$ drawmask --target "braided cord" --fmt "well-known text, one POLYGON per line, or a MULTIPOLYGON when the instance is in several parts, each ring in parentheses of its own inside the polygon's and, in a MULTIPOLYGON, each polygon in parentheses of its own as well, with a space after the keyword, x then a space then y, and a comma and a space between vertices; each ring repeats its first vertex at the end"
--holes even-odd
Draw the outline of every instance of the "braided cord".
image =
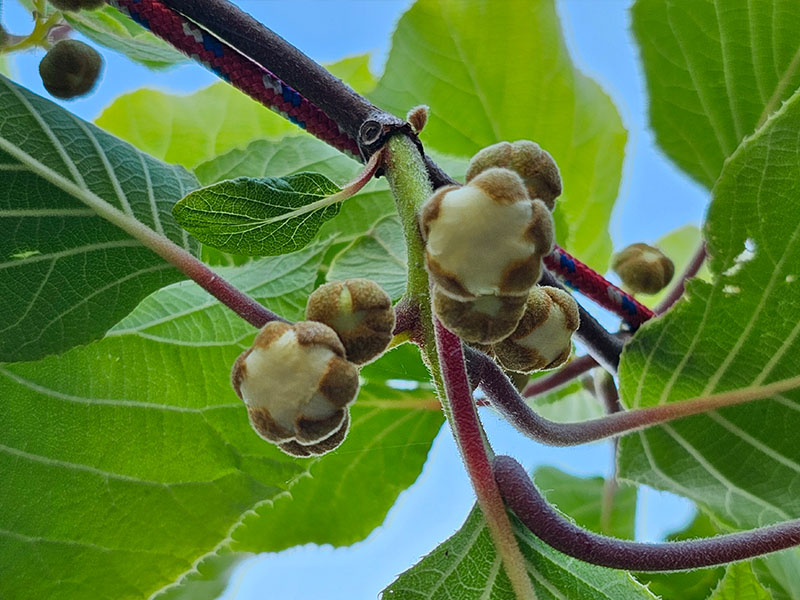
POLYGON ((653 311, 639 302, 629 294, 608 281, 601 275, 556 245, 553 251, 543 259, 545 266, 568 286, 573 289, 578 291, 595 302, 618 315, 634 329, 655 315, 653 311))
POLYGON ((334 120, 269 71, 241 54, 217 37, 193 23, 157 0, 105 0, 110 4, 194 60, 202 64, 217 75, 254 99, 335 148, 359 160, 360 152, 355 140, 342 131, 334 120))
MULTIPOLYGON (((249 59, 228 44, 157 0, 106 0, 107 3, 117 8, 140 24, 251 97, 335 148, 359 160, 360 156, 358 145, 322 110, 265 68, 249 59)), ((656 314, 557 245, 553 252, 544 258, 545 266, 566 284, 619 316, 634 329, 656 314)))

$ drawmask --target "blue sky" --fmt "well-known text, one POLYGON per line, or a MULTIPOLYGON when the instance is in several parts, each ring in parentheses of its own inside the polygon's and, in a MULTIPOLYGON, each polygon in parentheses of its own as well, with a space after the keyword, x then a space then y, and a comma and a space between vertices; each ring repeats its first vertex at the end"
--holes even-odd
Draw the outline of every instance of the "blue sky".
MULTIPOLYGON (((261 555, 245 562, 234 575, 224 600, 264 599, 267 588, 271 597, 287 600, 375 598, 382 588, 461 525, 474 499, 449 432, 445 428, 438 437, 420 479, 401 496, 384 523, 364 541, 348 548, 305 546, 274 555, 261 555)), ((688 223, 701 224, 709 194, 674 168, 657 149, 647 125, 645 85, 630 27, 627 0, 556 0, 573 60, 588 74, 596 78, 616 102, 629 133, 623 181, 610 229, 617 248, 636 241, 653 241, 668 231, 688 223)), ((319 62, 329 62, 350 54, 373 52, 373 70, 380 73, 395 23, 410 2, 404 0, 314 1, 239 0, 235 2, 319 62)), ((86 119, 92 119, 118 95, 144 85, 175 91, 193 91, 214 81, 214 77, 195 64, 156 74, 114 53, 104 52, 107 62, 103 81, 90 97, 63 104, 86 119)), ((521 457, 528 468, 550 463, 576 475, 606 474, 610 463, 609 444, 596 444, 581 448, 547 449, 521 437, 486 409, 482 414, 496 451, 521 457)), ((686 503, 668 495, 651 492, 641 494, 637 524, 637 538, 655 539, 686 522, 691 512, 686 503)), ((32 53, 20 56, 14 63, 16 79, 44 96, 36 69, 42 53, 32 53)), ((4 23, 15 33, 26 31, 28 17, 13 0, 4 3, 4 23)))

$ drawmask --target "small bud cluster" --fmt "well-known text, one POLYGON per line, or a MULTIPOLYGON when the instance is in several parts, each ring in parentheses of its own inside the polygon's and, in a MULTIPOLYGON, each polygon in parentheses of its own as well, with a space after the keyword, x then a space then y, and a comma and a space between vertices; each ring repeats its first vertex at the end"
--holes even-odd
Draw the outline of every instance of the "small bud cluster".
POLYGON ((395 319, 389 296, 376 283, 362 278, 324 284, 310 296, 306 309, 307 320, 293 324, 269 322, 256 337, 251 347, 238 357, 231 372, 234 390, 246 404, 251 425, 261 437, 276 444, 287 454, 300 457, 320 455, 337 448, 346 437, 349 425, 349 405, 355 400, 359 386, 359 366, 377 358, 388 346, 391 340, 395 319))
POLYGON ((674 263, 658 249, 643 243, 633 243, 614 256, 612 264, 612 268, 619 276, 624 286, 636 293, 654 294, 660 291, 669 284, 674 274, 674 263))
POLYGON ((77 40, 62 40, 50 49, 39 64, 39 71, 44 87, 52 96, 63 99, 70 99, 87 94, 94 86, 98 79, 102 66, 102 59, 99 53, 89 45, 77 40))
POLYGON ((572 297, 559 289, 536 286, 541 274, 542 258, 552 250, 554 235, 551 211, 561 191, 560 173, 550 155, 533 142, 519 141, 514 143, 502 142, 480 151, 469 164, 466 186, 449 186, 438 189, 422 208, 420 223, 426 246, 426 266, 433 283, 432 300, 434 311, 444 326, 473 346, 495 357, 500 365, 510 371, 525 373, 558 366, 568 359, 571 349, 571 337, 579 322, 577 306, 572 297))

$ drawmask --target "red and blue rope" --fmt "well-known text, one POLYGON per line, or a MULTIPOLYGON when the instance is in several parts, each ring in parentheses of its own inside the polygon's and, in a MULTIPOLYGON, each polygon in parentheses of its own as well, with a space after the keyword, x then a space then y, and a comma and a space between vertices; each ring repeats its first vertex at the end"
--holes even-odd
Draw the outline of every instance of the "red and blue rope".
MULTIPOLYGON (((360 160, 360 154, 357 142, 344 132, 327 114, 265 68, 249 59, 228 44, 157 0, 105 0, 111 5, 119 9, 140 24, 254 99, 330 145, 360 160)), ((544 259, 545 266, 568 286, 618 315, 634 329, 656 314, 557 245, 553 252, 544 259)))

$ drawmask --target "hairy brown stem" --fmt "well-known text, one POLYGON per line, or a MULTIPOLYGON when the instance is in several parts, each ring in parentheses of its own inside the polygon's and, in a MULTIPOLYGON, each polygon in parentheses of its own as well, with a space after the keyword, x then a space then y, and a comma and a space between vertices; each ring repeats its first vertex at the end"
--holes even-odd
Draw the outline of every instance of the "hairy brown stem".
POLYGON ((800 376, 764 385, 727 392, 661 405, 615 413, 599 418, 576 423, 560 423, 548 420, 538 414, 529 406, 500 368, 489 357, 466 347, 466 357, 471 371, 490 401, 491 405, 522 433, 539 442, 555 446, 570 446, 583 444, 627 433, 681 418, 759 399, 800 387, 800 376))
POLYGON ((582 374, 590 370, 598 365, 597 361, 590 355, 585 355, 573 359, 559 370, 531 381, 522 392, 523 396, 529 398, 555 389, 571 381, 582 374))
POLYGON ((689 263, 681 277, 677 283, 654 309, 655 314, 661 314, 673 305, 683 294, 685 290, 685 282, 690 278, 695 276, 699 271, 707 256, 705 241, 701 243, 689 263))
POLYGON ((743 560, 788 548, 800 544, 800 519, 748 531, 704 539, 662 543, 645 543, 622 540, 601 535, 585 530, 566 519, 551 507, 539 492, 522 466, 510 456, 496 456, 493 465, 495 478, 505 502, 529 530, 545 542, 565 554, 590 563, 613 568, 640 571, 668 571, 693 569, 743 560))

